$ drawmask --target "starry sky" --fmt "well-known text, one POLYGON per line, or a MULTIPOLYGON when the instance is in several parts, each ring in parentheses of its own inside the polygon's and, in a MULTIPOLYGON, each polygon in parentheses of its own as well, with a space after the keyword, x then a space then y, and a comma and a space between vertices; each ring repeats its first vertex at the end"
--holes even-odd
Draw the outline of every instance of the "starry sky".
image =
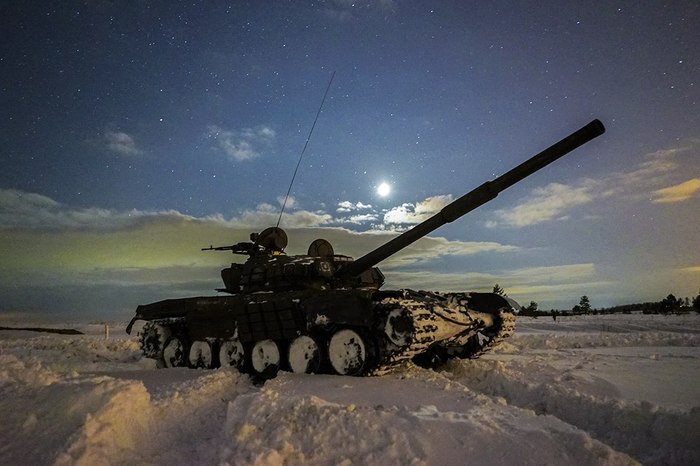
POLYGON ((0 4, 0 316, 110 320, 129 319, 137 305, 171 297, 216 294, 220 270, 234 259, 226 252, 201 252, 199 248, 245 241, 250 233, 275 224, 287 189, 331 77, 335 74, 301 164, 280 226, 289 234, 288 254, 304 254, 314 238, 328 238, 337 252, 357 257, 434 213, 459 196, 506 171, 597 117, 606 125, 607 133, 510 189, 491 202, 380 264, 390 288, 486 291, 497 283, 523 305, 535 300, 542 309, 569 309, 587 294, 593 307, 697 295, 700 290, 700 105, 700 7, 697 2, 470 1, 332 0, 316 2, 211 2, 140 1, 26 2, 9 0, 0 4))

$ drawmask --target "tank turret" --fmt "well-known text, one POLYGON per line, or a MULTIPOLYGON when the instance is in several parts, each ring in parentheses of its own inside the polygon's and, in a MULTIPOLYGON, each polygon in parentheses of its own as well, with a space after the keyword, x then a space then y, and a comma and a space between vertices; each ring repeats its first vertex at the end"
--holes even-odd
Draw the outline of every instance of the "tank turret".
POLYGON ((594 120, 582 128, 495 179, 488 181, 444 207, 441 211, 374 250, 355 260, 347 256, 335 255, 332 246, 325 240, 319 239, 312 243, 306 256, 287 256, 282 253, 287 245, 287 234, 279 227, 268 228, 259 234, 250 235, 253 242, 221 247, 210 247, 202 250, 230 250, 235 253, 251 256, 245 264, 232 264, 230 268, 222 270, 222 276, 225 286, 221 291, 236 293, 243 291, 281 290, 300 288, 333 289, 340 288, 380 288, 384 280, 382 273, 374 266, 445 224, 456 220, 482 205, 494 199, 501 192, 604 132, 604 125, 598 120, 594 120))
POLYGON ((436 214, 358 259, 336 254, 331 244, 321 238, 312 242, 306 255, 292 256, 286 254, 287 235, 280 227, 272 227, 251 235, 249 241, 227 246, 210 247, 203 250, 226 250, 248 257, 243 264, 235 263, 221 271, 226 296, 172 299, 139 306, 127 329, 129 334, 135 321, 142 320, 146 322, 139 334, 140 345, 145 356, 153 358, 162 366, 218 367, 230 366, 262 376, 270 376, 280 369, 296 372, 362 375, 390 370, 406 359, 432 368, 451 358, 473 358, 496 346, 513 332, 518 304, 508 297, 493 293, 465 292, 445 293, 405 289, 383 290, 384 277, 376 265, 447 223, 452 222, 493 199, 501 192, 604 132, 601 121, 594 120, 585 126, 502 175, 485 183, 449 204, 436 214))

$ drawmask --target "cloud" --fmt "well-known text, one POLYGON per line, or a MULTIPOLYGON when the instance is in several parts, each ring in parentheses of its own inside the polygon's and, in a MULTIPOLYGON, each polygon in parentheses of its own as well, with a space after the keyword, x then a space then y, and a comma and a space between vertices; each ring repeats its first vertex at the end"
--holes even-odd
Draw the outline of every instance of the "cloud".
POLYGON ((370 222, 375 222, 380 218, 375 214, 359 214, 357 215, 352 215, 347 217, 343 217, 336 219, 336 223, 347 224, 356 224, 358 225, 370 222))
POLYGON ((496 215, 500 220, 495 223, 489 223, 488 226, 495 226, 502 223, 510 226, 521 227, 560 218, 566 218, 565 213, 573 207, 591 202, 595 196, 594 186, 585 184, 577 186, 570 186, 558 183, 552 183, 544 187, 535 189, 527 199, 520 204, 510 209, 497 210, 496 215))
MULTIPOLYGON (((267 203, 262 203, 237 215, 227 219, 218 214, 204 217, 193 217, 174 210, 151 211, 134 209, 122 211, 95 207, 78 209, 72 208, 43 195, 8 189, 0 189, 0 230, 26 230, 49 231, 75 230, 98 231, 116 230, 137 228, 146 223, 166 221, 173 224, 181 224, 185 222, 214 222, 228 227, 254 230, 268 227, 276 224, 279 217, 280 207, 267 203)), ((284 228, 310 228, 340 223, 357 223, 361 221, 362 216, 348 219, 334 220, 333 216, 323 211, 313 211, 296 208, 296 200, 290 197, 282 221, 284 228)), ((368 221, 376 218, 365 217, 368 221)))
MULTIPOLYGON (((297 203, 296 199, 292 196, 288 196, 286 202, 286 204, 285 209, 289 208, 293 208, 297 207, 297 203)), ((280 209, 285 203, 285 197, 283 196, 278 196, 276 199, 280 206, 280 209)))
POLYGON ((212 140, 214 147, 224 152, 231 161, 238 162, 249 160, 259 157, 264 149, 269 149, 274 143, 276 136, 276 132, 271 128, 267 126, 260 126, 253 128, 244 128, 240 130, 227 130, 215 125, 208 125, 208 130, 207 137, 212 140))
MULTIPOLYGON (((245 211, 239 216, 232 218, 228 223, 232 226, 249 228, 254 229, 262 229, 276 224, 279 217, 280 209, 270 204, 260 204, 254 209, 245 211)), ((311 228, 330 224, 333 219, 331 215, 321 211, 298 210, 290 211, 285 210, 282 220, 282 226, 285 228, 311 228)))
POLYGON ((653 192, 654 197, 652 200, 653 203, 672 203, 685 201, 691 198, 694 194, 700 190, 700 178, 694 178, 678 184, 657 190, 653 192))
POLYGON ((396 225, 417 224, 427 219, 438 212, 453 200, 451 195, 439 195, 437 196, 429 197, 422 201, 415 204, 409 203, 405 203, 400 206, 394 207, 384 214, 383 221, 385 225, 396 225))
POLYGON ((523 284, 554 283, 564 283, 576 280, 590 279, 596 276, 596 269, 594 264, 590 263, 583 263, 579 264, 572 264, 553 266, 530 267, 514 270, 508 274, 518 284, 523 284))
POLYGON ((338 208, 335 210, 338 212, 349 212, 353 210, 354 210, 354 205, 349 201, 342 201, 338 203, 338 208))
MULTIPOLYGON (((240 262, 244 258, 226 253, 201 252, 200 248, 212 245, 228 245, 248 240, 250 233, 275 224, 279 214, 277 203, 265 203, 231 218, 216 215, 192 217, 173 210, 163 211, 121 210, 94 208, 73 208, 42 195, 14 190, 0 190, 0 279, 3 302, 0 310, 32 306, 49 311, 61 308, 91 312, 115 312, 113 319, 129 318, 137 304, 169 298, 214 294, 214 289, 221 286, 219 271, 233 261, 240 262)), ((327 212, 291 209, 283 218, 282 225, 289 237, 288 255, 305 254, 312 241, 321 237, 329 240, 337 253, 358 258, 395 237, 395 233, 370 231, 362 233, 336 226, 336 220, 327 212)), ((419 264, 429 270, 432 262, 443 258, 482 254, 508 254, 517 251, 518 247, 492 242, 473 242, 453 241, 440 237, 425 237, 379 264, 393 283, 408 287, 393 277, 394 273, 419 264)), ((348 221, 372 221, 365 210, 349 216, 348 221)), ((438 275, 433 274, 433 282, 422 281, 434 289, 438 275)))
POLYGON ((372 209, 372 205, 368 204, 364 204, 361 202, 353 203, 349 201, 342 201, 338 203, 336 211, 341 213, 354 211, 357 210, 363 210, 372 209))
POLYGON ((520 249, 515 246, 502 244, 495 242, 471 242, 451 240, 441 237, 426 237, 414 243, 408 247, 399 254, 388 259, 384 265, 387 270, 411 266, 421 263, 426 263, 444 257, 468 256, 483 253, 496 253, 500 254, 516 252, 520 249))
MULTIPOLYGON (((162 238, 165 231, 173 233, 192 229, 233 230, 244 232, 244 239, 251 232, 275 225, 279 216, 279 206, 263 203, 236 216, 227 219, 220 215, 195 217, 183 214, 175 210, 147 211, 133 209, 125 211, 97 208, 75 209, 57 202, 49 197, 17 190, 0 190, 0 231, 7 237, 14 235, 55 237, 76 234, 98 237, 113 234, 133 235, 135 231, 151 230, 155 238, 162 238)), ((282 226, 287 229, 335 236, 339 242, 345 243, 350 252, 361 255, 396 236, 393 232, 374 232, 359 233, 335 226, 339 222, 325 211, 291 210, 283 215, 282 226)), ((491 242, 473 242, 451 241, 441 237, 427 237, 413 244, 401 253, 401 263, 394 262, 393 266, 409 264, 443 256, 466 255, 484 252, 511 252, 518 248, 491 242)), ((347 223, 356 223, 377 220, 372 214, 359 214, 343 220, 347 223)))
MULTIPOLYGON (((50 209, 58 207, 60 204, 54 200, 48 197, 39 194, 26 192, 12 189, 0 189, 0 213, 30 213, 38 209, 50 209)), ((1 226, 5 222, 0 222, 1 226)))
MULTIPOLYGON (((74 208, 40 194, 0 189, 0 292, 3 297, 0 311, 19 309, 39 309, 50 311, 63 307, 92 313, 119 310, 110 319, 130 318, 136 304, 169 298, 215 294, 214 289, 221 286, 219 270, 245 258, 225 253, 201 252, 200 248, 210 245, 228 245, 248 240, 250 233, 275 224, 280 210, 274 200, 229 218, 218 215, 192 217, 173 210, 157 211, 74 208)), ((495 255, 505 255, 496 263, 503 263, 513 256, 515 260, 524 251, 516 246, 494 242, 467 242, 427 236, 379 264, 387 277, 386 289, 407 287, 448 291, 470 290, 489 291, 498 282, 509 295, 524 303, 535 300, 544 308, 570 302, 573 306, 583 294, 611 302, 620 302, 623 284, 603 280, 594 264, 574 264, 545 267, 489 269, 488 265, 495 255), (445 263, 452 267, 460 262, 453 259, 469 256, 472 271, 445 273, 445 263)), ((329 240, 337 253, 358 258, 395 237, 397 233, 372 230, 361 232, 341 227, 338 219, 323 211, 292 209, 281 220, 289 238, 288 255, 305 254, 310 243, 319 237, 329 240)), ((690 261, 685 269, 677 270, 659 285, 660 269, 650 278, 645 290, 672 289, 679 283, 695 283, 688 274, 698 274, 698 263, 690 261)), ((416 204, 411 213, 432 213, 448 200, 435 197, 416 204)), ((349 223, 378 221, 365 217, 376 213, 351 202, 354 209, 347 217, 349 223)), ((625 275, 625 284, 634 278, 625 275)), ((690 294, 682 290, 677 295, 690 294)))
POLYGON ((133 137, 126 133, 121 131, 106 130, 103 135, 103 140, 107 148, 112 151, 122 155, 133 156, 143 154, 142 150, 138 148, 133 137))
POLYGON ((597 274, 594 264, 572 264, 544 267, 528 267, 516 269, 508 269, 489 272, 470 272, 444 273, 427 271, 413 272, 391 271, 392 280, 406 284, 401 286, 425 289, 446 290, 454 291, 467 289, 475 291, 491 291, 495 283, 503 285, 508 295, 523 294, 523 290, 538 286, 554 286, 559 287, 568 283, 578 283, 596 278, 597 274))
POLYGON ((96 231, 129 228, 155 217, 181 220, 193 220, 194 218, 173 210, 161 211, 141 211, 137 210, 119 211, 110 209, 96 208, 73 209, 63 205, 48 197, 38 194, 9 189, 0 189, 0 230, 18 229, 52 231, 68 229, 81 230, 92 230, 96 231))
MULTIPOLYGON (((231 219, 225 219, 221 216, 193 217, 174 211, 149 212, 136 210, 122 211, 107 209, 72 209, 47 197, 18 191, 0 190, 0 197, 0 250, 4 254, 0 266, 0 281, 5 287, 52 286, 125 286, 133 285, 163 286, 172 293, 185 287, 201 291, 219 286, 218 270, 231 261, 230 255, 202 253, 199 249, 210 245, 226 245, 248 240, 250 233, 275 224, 279 209, 271 204, 262 204, 231 219)), ((396 236, 392 233, 358 233, 343 228, 326 226, 334 220, 328 213, 297 210, 284 216, 283 225, 290 238, 289 254, 304 254, 312 241, 320 237, 330 240, 338 253, 359 257, 396 236)), ((481 252, 507 253, 517 248, 496 243, 471 243, 428 237, 420 240, 383 263, 389 270, 446 256, 477 254, 481 252)))
POLYGON ((618 171, 596 179, 585 178, 569 184, 555 183, 535 189, 512 208, 496 210, 495 219, 487 222, 486 226, 491 227, 509 226, 514 227, 523 227, 554 220, 568 219, 571 211, 576 207, 586 205, 605 198, 640 200, 650 199, 651 189, 651 201, 655 203, 679 202, 690 198, 696 191, 700 190, 700 179, 696 178, 665 188, 658 188, 679 174, 681 166, 677 159, 691 152, 697 142, 692 142, 682 147, 656 151, 645 156, 644 161, 626 171, 618 171))
POLYGON ((515 269, 502 269, 485 272, 457 272, 447 273, 436 271, 410 271, 388 270, 386 288, 406 288, 441 291, 467 291, 490 292, 496 282, 504 287, 507 294, 523 305, 533 300, 539 303, 541 308, 551 307, 556 302, 571 302, 572 306, 577 303, 583 293, 595 294, 597 296, 614 288, 614 283, 600 280, 598 272, 593 264, 584 263, 582 264, 569 264, 545 267, 530 267, 515 269))
POLYGON ((683 147, 660 150, 645 155, 645 161, 639 164, 638 166, 627 172, 619 172, 610 176, 611 179, 623 186, 632 186, 637 187, 646 183, 655 178, 674 171, 680 166, 675 158, 690 150, 690 146, 683 147))

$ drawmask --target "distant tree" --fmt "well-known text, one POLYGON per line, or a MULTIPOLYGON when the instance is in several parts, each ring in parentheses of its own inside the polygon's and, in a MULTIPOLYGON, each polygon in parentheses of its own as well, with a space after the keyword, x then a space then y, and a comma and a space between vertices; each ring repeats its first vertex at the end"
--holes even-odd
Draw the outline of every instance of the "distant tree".
POLYGON ((669 294, 667 297, 660 302, 659 311, 661 313, 666 314, 679 311, 682 305, 682 299, 676 298, 673 294, 669 294))
POLYGON ((700 291, 697 297, 693 298, 692 305, 693 309, 697 312, 700 313, 700 291))
POLYGON ((581 313, 587 314, 591 312, 591 307, 589 299, 586 295, 585 295, 580 298, 580 301, 578 305, 579 308, 581 313))
POLYGON ((493 288, 493 293, 496 294, 503 296, 505 296, 506 295, 504 289, 501 287, 496 283, 494 287, 493 288))
POLYGON ((522 314, 525 315, 534 315, 536 314, 538 309, 538 305, 536 302, 532 301, 531 300, 530 304, 522 309, 522 314))

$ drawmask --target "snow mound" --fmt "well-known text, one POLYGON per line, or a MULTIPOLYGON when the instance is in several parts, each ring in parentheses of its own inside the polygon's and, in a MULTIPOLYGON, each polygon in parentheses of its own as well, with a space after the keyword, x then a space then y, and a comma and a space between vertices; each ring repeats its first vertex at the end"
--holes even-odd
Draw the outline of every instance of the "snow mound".
POLYGON ((92 381, 96 385, 85 390, 81 390, 80 403, 87 403, 75 414, 85 417, 76 433, 72 435, 64 452, 59 454, 54 465, 84 465, 109 464, 113 458, 118 457, 122 463, 135 463, 140 462, 139 440, 150 427, 152 408, 149 395, 142 383, 97 378, 92 381))
POLYGON ((536 379, 531 376, 532 369, 528 363, 510 361, 486 360, 450 362, 444 374, 453 380, 463 383, 476 391, 490 396, 501 397, 510 405, 532 410, 539 415, 552 416, 588 432, 595 438, 620 451, 625 451, 646 464, 700 464, 700 446, 697 441, 697 434, 700 430, 700 406, 685 412, 664 408, 646 401, 626 401, 603 395, 590 395, 600 391, 605 385, 605 380, 587 379, 563 372, 540 370, 536 379))
POLYGON ((397 374, 380 378, 352 379, 343 377, 282 374, 258 392, 239 397, 229 405, 225 427, 225 448, 219 459, 228 464, 443 464, 459 462, 474 464, 507 464, 517 460, 520 464, 564 464, 572 454, 579 464, 628 464, 633 460, 593 439, 586 433, 556 419, 538 416, 532 411, 502 404, 487 397, 476 395, 462 385, 432 379, 433 373, 413 368, 413 374, 397 374), (414 375, 428 375, 427 380, 414 375))
POLYGON ((557 321, 520 318, 517 334, 498 350, 476 360, 452 361, 439 371, 424 370, 407 362, 386 376, 362 378, 284 373, 260 386, 235 370, 156 369, 154 362, 139 357, 137 338, 113 327, 110 339, 104 337, 104 327, 93 323, 78 327, 85 335, 41 334, 0 330, 0 464, 183 464, 333 464, 490 465, 523 464, 700 464, 700 450, 696 438, 700 428, 700 318, 689 316, 606 316, 582 318, 559 317, 557 321))
POLYGON ((80 378, 56 378, 55 374, 41 369, 37 366, 28 365, 26 374, 37 373, 42 377, 17 377, 1 386, 0 409, 3 414, 3 421, 0 425, 0 437, 4 440, 0 452, 3 464, 46 464, 56 459, 62 464, 74 463, 95 464, 95 456, 85 455, 86 445, 99 443, 108 454, 101 456, 102 462, 116 451, 128 450, 138 432, 143 414, 148 407, 148 394, 143 384, 104 377, 80 378), (56 455, 64 450, 68 453, 56 455))

